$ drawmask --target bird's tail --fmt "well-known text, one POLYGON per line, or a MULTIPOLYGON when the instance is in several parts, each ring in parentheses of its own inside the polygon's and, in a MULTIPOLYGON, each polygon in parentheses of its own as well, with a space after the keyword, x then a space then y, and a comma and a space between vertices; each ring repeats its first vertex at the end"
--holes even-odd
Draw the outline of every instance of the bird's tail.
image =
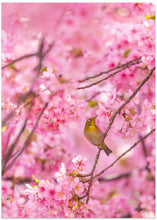
POLYGON ((109 154, 112 153, 112 150, 109 148, 107 146, 104 142, 103 145, 103 149, 107 155, 107 156, 111 155, 109 154))

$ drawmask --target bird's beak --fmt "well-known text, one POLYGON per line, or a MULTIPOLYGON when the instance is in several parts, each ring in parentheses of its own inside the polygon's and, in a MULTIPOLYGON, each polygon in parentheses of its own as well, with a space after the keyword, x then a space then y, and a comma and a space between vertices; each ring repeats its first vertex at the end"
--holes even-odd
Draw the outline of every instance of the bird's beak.
POLYGON ((94 117, 96 120, 97 115, 94 117))

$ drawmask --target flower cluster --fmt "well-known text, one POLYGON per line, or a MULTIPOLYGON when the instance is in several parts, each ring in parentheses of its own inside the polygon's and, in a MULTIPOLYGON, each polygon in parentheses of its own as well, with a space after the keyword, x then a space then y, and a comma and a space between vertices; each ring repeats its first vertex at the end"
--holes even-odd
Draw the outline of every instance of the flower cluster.
POLYGON ((155 7, 153 3, 66 3, 41 3, 2 3, 2 10, 2 218, 46 218, 50 217, 97 218, 119 218, 123 217, 144 218, 154 217, 155 213, 155 137, 152 133, 144 139, 142 138, 155 128, 155 7), (105 134, 106 128, 110 127, 104 142, 112 149, 112 154, 108 157, 101 151, 97 161, 97 147, 90 144, 83 135, 84 126, 87 119, 96 115, 96 124, 105 134), (138 145, 131 150, 112 167, 113 162, 137 141, 138 145), (109 169, 95 179, 91 177, 109 166, 109 169))
POLYGON ((34 178, 38 185, 32 186, 28 184, 27 183, 27 188, 25 192, 26 195, 28 195, 29 201, 29 206, 31 202, 32 204, 35 209, 36 216, 32 215, 35 217, 82 217, 82 215, 85 215, 86 206, 85 202, 81 201, 80 198, 85 192, 86 191, 86 187, 80 180, 76 175, 79 170, 81 170, 82 165, 81 160, 82 162, 86 159, 80 157, 79 155, 78 158, 74 158, 73 161, 78 164, 79 163, 77 169, 70 172, 67 172, 67 171, 63 162, 60 169, 60 171, 55 173, 55 179, 50 181, 46 180, 37 180, 34 176, 34 178))
POLYGON ((20 190, 16 186, 12 192, 12 183, 4 181, 2 183, 2 203, 3 217, 9 216, 10 217, 31 217, 35 218, 48 217, 96 217, 109 217, 107 218, 121 217, 129 215, 133 217, 139 216, 144 217, 148 212, 150 216, 155 210, 155 202, 153 197, 154 193, 154 188, 152 179, 150 179, 146 186, 146 179, 148 175, 147 171, 140 171, 132 173, 132 176, 128 180, 124 179, 119 182, 119 184, 110 182, 102 183, 98 181, 95 181, 91 189, 91 198, 88 205, 83 197, 87 191, 88 185, 84 178, 77 177, 78 174, 82 174, 83 168, 86 164, 87 159, 79 155, 72 159, 73 165, 73 169, 66 169, 66 168, 63 162, 59 171, 55 173, 54 178, 50 178, 50 180, 39 180, 33 176, 36 185, 28 184, 20 190), (145 195, 145 187, 150 190, 145 195), (126 197, 126 192, 128 192, 126 197))

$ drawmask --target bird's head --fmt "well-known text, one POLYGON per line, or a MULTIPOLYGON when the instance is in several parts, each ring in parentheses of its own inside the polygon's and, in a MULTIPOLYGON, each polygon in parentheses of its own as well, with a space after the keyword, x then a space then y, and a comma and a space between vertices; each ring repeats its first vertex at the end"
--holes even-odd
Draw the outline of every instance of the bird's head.
POLYGON ((86 126, 90 127, 95 125, 95 120, 97 116, 93 117, 92 117, 88 119, 87 118, 86 125, 86 126))

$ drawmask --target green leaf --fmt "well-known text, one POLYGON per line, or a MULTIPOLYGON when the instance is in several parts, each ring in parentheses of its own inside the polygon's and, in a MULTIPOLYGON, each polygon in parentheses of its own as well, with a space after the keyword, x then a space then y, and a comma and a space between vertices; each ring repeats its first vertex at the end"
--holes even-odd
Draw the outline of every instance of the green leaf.
POLYGON ((131 115, 135 115, 136 113, 134 109, 134 107, 133 107, 129 109, 131 115))
POLYGON ((13 63, 9 65, 10 69, 13 69, 11 70, 17 71, 17 69, 14 64, 15 63, 13 63))
POLYGON ((26 128, 26 132, 29 136, 30 131, 27 129, 26 128))
POLYGON ((47 71, 47 67, 44 67, 42 70, 42 72, 47 71))
POLYGON ((73 48, 71 51, 72 54, 74 58, 82 57, 83 55, 83 51, 79 48, 73 48))
POLYGON ((69 176, 74 176, 74 174, 72 173, 69 173, 65 175, 69 176))
POLYGON ((2 127, 2 132, 4 132, 6 130, 7 126, 6 125, 2 127))
POLYGON ((132 50, 130 49, 129 49, 125 51, 123 57, 126 58, 130 52, 132 50))
POLYGON ((94 107, 98 105, 98 102, 96 101, 90 100, 89 103, 89 107, 93 108, 94 107))
POLYGON ((36 183, 37 183, 41 182, 36 178, 35 178, 33 174, 32 176, 36 183))
POLYGON ((156 16, 155 15, 151 16, 153 15, 146 15, 145 17, 146 19, 150 19, 155 20, 156 18, 156 16))

